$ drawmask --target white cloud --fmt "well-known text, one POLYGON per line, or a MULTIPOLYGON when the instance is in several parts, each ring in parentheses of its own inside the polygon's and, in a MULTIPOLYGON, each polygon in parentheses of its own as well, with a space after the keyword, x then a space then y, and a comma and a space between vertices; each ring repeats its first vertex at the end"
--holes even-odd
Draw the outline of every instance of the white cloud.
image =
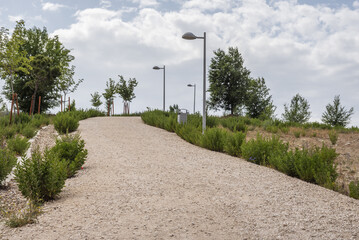
POLYGON ((101 0, 100 2, 100 6, 103 8, 110 8, 112 5, 111 1, 107 0, 101 0))
POLYGON ((42 10, 47 11, 57 11, 62 8, 67 7, 64 5, 55 3, 45 2, 47 3, 42 3, 42 10))
POLYGON ((354 1, 353 3, 353 7, 358 8, 359 8, 359 1, 354 1))
POLYGON ((157 0, 133 0, 134 3, 138 3, 140 8, 153 7, 158 5, 159 3, 158 4, 157 0))
MULTIPOLYGON (((70 28, 59 30, 55 32, 74 52, 78 72, 85 75, 86 87, 79 90, 90 99, 89 93, 105 88, 105 81, 110 77, 115 78, 119 73, 127 77, 136 77, 140 83, 136 93, 137 97, 132 105, 134 111, 144 110, 146 106, 161 108, 161 89, 160 74, 152 70, 153 65, 166 65, 167 87, 167 104, 178 104, 190 110, 193 102, 191 91, 185 85, 190 82, 197 83, 200 92, 202 73, 201 69, 203 40, 185 41, 180 37, 184 32, 191 31, 197 35, 207 32, 207 64, 213 55, 213 51, 219 48, 226 49, 230 46, 237 46, 244 57, 246 67, 250 69, 253 77, 261 76, 265 78, 278 109, 279 117, 284 105, 298 92, 309 100, 314 120, 319 120, 326 104, 332 101, 334 95, 341 94, 344 103, 359 109, 357 95, 359 72, 359 25, 353 23, 359 22, 359 11, 346 8, 333 9, 323 6, 300 5, 295 1, 273 1, 269 3, 264 0, 243 0, 239 6, 237 1, 205 1, 202 6, 198 0, 186 1, 179 11, 161 12, 155 9, 145 8, 137 12, 136 16, 126 21, 122 18, 125 8, 118 11, 111 11, 107 9, 87 9, 76 13, 77 20, 70 28), (209 14, 207 10, 216 12, 209 14)), ((80 101, 90 101, 85 97, 80 101)), ((145 2, 136 0, 140 5, 145 2)), ((196 109, 202 109, 199 103, 196 109)), ((359 125, 358 117, 355 125, 359 125)))

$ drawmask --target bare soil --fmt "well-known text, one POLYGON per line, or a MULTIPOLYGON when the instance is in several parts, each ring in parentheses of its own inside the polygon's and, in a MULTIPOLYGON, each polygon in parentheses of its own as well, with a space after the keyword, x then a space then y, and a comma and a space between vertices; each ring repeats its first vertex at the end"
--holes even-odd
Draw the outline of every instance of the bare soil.
MULTIPOLYGON (((252 164, 241 159, 197 147, 184 141, 174 134, 143 124, 140 118, 112 118, 94 118, 81 121, 79 130, 89 152, 83 171, 79 172, 76 177, 68 179, 65 188, 56 201, 46 203, 43 208, 44 213, 38 217, 38 223, 12 230, 1 223, 0 232, 3 239, 359 239, 359 201, 333 191, 289 177, 272 169, 252 164)), ((356 138, 339 135, 338 145, 343 141, 342 151, 346 151, 345 144, 349 142, 351 146, 356 146, 356 138)), ((307 138, 293 139, 295 143, 306 139, 307 138)))

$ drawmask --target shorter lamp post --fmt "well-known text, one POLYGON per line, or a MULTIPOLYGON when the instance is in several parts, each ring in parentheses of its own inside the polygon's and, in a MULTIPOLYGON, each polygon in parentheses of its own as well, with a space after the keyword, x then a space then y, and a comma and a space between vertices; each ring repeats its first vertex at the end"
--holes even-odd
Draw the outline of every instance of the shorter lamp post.
POLYGON ((165 64, 162 68, 157 66, 152 67, 154 68, 152 69, 157 70, 163 69, 163 111, 165 111, 165 64))
POLYGON ((195 108, 196 94, 196 84, 187 84, 188 87, 194 87, 194 99, 193 112, 195 115, 195 108))

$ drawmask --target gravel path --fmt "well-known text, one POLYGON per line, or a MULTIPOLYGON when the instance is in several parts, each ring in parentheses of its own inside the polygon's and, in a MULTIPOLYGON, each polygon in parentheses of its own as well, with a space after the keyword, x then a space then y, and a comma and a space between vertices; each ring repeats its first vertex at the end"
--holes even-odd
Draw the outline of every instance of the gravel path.
POLYGON ((79 130, 89 152, 89 156, 84 169, 76 177, 67 180, 66 186, 59 199, 46 204, 37 224, 30 225, 17 229, 10 229, 4 226, 0 227, 4 239, 359 239, 359 201, 352 199, 329 190, 288 177, 271 169, 255 165, 240 159, 196 147, 182 140, 174 134, 143 124, 140 118, 112 118, 92 118, 81 122, 79 130))

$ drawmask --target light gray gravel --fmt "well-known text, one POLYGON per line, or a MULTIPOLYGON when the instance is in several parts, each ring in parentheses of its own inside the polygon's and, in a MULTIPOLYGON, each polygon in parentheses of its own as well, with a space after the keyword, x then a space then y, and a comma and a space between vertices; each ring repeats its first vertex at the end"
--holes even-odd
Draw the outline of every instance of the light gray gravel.
POLYGON ((359 201, 329 190, 284 175, 271 169, 255 165, 234 157, 206 150, 192 145, 180 139, 177 135, 143 124, 140 118, 92 118, 81 122, 80 127, 81 136, 85 140, 89 155, 85 168, 78 176, 67 180, 66 187, 58 200, 48 203, 44 207, 45 213, 39 217, 39 223, 12 230, 1 225, 0 229, 4 239, 359 239, 359 201))

